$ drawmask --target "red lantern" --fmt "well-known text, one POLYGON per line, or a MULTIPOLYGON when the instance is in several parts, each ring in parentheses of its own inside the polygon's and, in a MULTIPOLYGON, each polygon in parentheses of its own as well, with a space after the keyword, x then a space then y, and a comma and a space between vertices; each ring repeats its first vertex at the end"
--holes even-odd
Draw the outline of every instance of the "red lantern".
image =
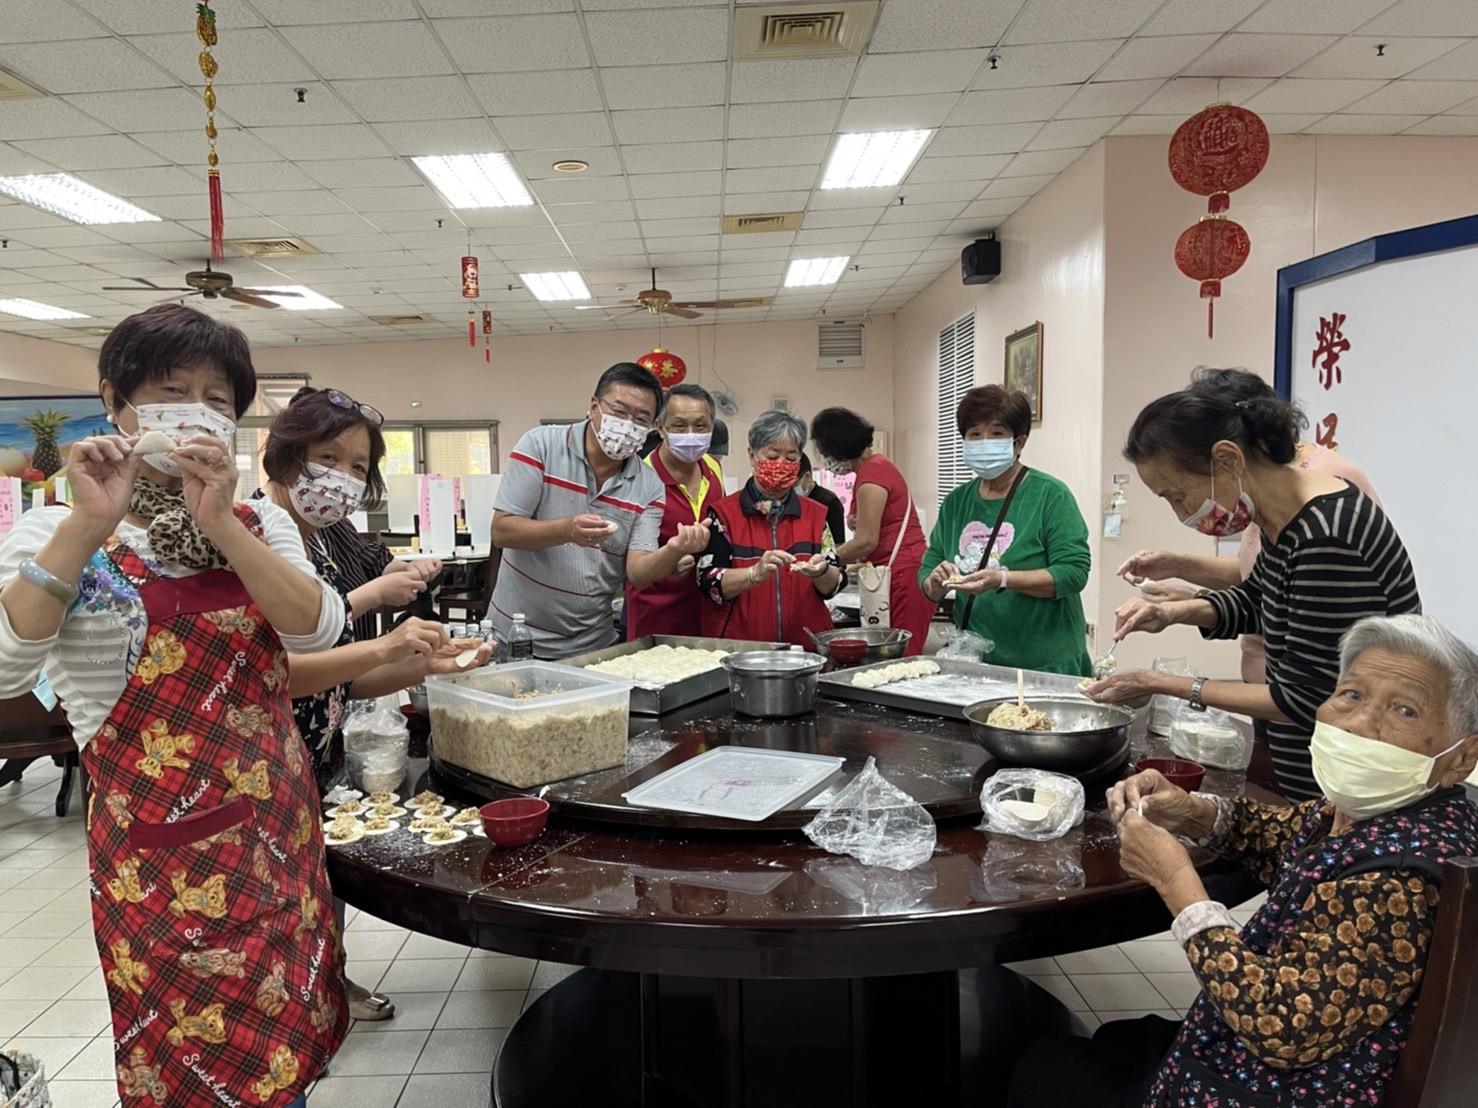
POLYGON ((652 372, 664 389, 668 389, 682 381, 686 375, 686 366, 684 360, 660 347, 654 347, 652 351, 636 359, 637 363, 652 372))
POLYGON ((1208 197, 1208 211, 1214 214, 1225 211, 1228 205, 1228 193, 1249 183, 1265 167, 1269 154, 1269 137, 1265 125, 1254 112, 1226 103, 1210 106, 1181 124, 1170 140, 1168 155, 1170 172, 1177 183, 1188 191, 1208 197))
POLYGON ((462 295, 468 299, 476 299, 479 295, 480 286, 479 282, 478 259, 473 256, 463 256, 461 260, 461 281, 462 295))
POLYGON ((1240 269, 1250 255, 1250 239, 1242 226, 1222 215, 1207 215, 1183 232, 1177 240, 1174 253, 1177 266, 1187 277, 1200 281, 1200 296, 1208 300, 1208 338, 1212 337, 1214 300, 1221 292, 1220 281, 1240 269))

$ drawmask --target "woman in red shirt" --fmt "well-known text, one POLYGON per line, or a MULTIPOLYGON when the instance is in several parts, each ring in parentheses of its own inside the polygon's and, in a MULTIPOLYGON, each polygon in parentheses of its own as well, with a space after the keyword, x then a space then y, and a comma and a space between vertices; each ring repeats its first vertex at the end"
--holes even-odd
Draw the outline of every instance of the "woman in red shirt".
MULTIPOLYGON (((665 544, 677 531, 678 525, 704 522, 710 507, 726 496, 719 462, 708 454, 714 427, 715 406, 710 392, 698 385, 684 382, 669 389, 659 422, 662 443, 644 459, 662 481, 667 495, 658 541, 665 544)), ((700 636, 702 604, 694 572, 694 557, 684 556, 674 573, 638 590, 626 585, 624 610, 627 640, 653 635, 700 636)))
POLYGON ((906 655, 922 654, 935 605, 924 596, 916 579, 927 545, 907 484, 894 463, 873 449, 873 424, 849 409, 835 407, 823 410, 812 419, 810 434, 820 457, 821 466, 837 474, 854 474, 853 505, 853 536, 836 550, 842 566, 863 562, 890 567, 889 626, 912 632, 906 655))

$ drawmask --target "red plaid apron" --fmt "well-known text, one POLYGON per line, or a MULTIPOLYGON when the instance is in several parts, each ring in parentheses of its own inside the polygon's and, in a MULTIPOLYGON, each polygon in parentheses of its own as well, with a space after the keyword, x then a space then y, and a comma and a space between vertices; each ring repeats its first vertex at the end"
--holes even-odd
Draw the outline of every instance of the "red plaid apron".
MULTIPOLYGON (((236 574, 218 569, 182 579, 162 579, 115 537, 104 551, 119 571, 139 588, 148 621, 146 645, 110 718, 81 754, 94 789, 88 815, 94 930, 109 991, 120 1094, 130 1106, 285 1105, 305 1090, 340 1044, 347 1026, 342 970, 324 858, 317 793, 288 700, 286 655, 236 574)), ((244 507, 237 514, 260 536, 258 518, 244 507)))

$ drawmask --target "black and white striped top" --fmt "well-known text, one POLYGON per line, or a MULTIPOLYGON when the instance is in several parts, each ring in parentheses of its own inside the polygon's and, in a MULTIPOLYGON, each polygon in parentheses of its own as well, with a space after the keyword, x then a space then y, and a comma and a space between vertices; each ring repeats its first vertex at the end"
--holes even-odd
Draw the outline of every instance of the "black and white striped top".
POLYGON ((1248 633, 1262 634, 1267 647, 1267 679, 1271 697, 1290 722, 1269 722, 1266 731, 1281 792, 1295 801, 1321 795, 1310 768, 1309 745, 1317 708, 1333 693, 1339 674, 1339 640, 1360 618, 1421 612, 1421 605, 1413 568, 1401 539, 1382 508, 1352 485, 1345 490, 1316 497, 1304 505, 1270 545, 1266 540, 1251 574, 1239 585, 1207 595, 1217 614, 1215 626, 1202 632, 1208 638, 1225 639, 1248 633))
MULTIPOLYGON (((352 522, 346 518, 323 529, 319 532, 332 559, 338 567, 343 580, 350 591, 366 584, 380 576, 393 559, 386 547, 374 539, 359 532, 352 522)), ((375 613, 371 612, 354 618, 355 641, 369 641, 377 637, 379 632, 375 613)))

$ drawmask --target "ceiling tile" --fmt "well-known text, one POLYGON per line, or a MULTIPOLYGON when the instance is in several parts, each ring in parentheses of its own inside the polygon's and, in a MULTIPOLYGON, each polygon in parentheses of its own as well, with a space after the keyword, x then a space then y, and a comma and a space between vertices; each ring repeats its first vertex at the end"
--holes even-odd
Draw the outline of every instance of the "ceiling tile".
POLYGON ((921 160, 908 177, 909 185, 936 182, 981 181, 994 177, 1011 162, 1012 152, 989 155, 970 155, 951 157, 930 156, 921 160))
POLYGON ((420 76, 452 73, 453 68, 435 37, 425 25, 419 22, 349 23, 284 29, 282 33, 290 45, 306 59, 320 75, 331 80, 420 76))
POLYGON ((949 120, 951 126, 1043 121, 1051 119, 1076 91, 1075 86, 1064 85, 1013 89, 1003 89, 970 92, 961 97, 949 120))
POLYGON ((67 101, 77 108, 125 133, 137 131, 187 130, 198 134, 203 124, 203 107, 198 94, 179 88, 77 94, 67 97, 67 101))
POLYGON ((998 68, 983 68, 971 88, 984 90, 1081 83, 1090 79, 1121 45, 1122 40, 1064 42, 1047 45, 1016 46, 1000 50, 998 68))
POLYGON ((935 203, 911 202, 890 206, 883 214, 879 224, 912 224, 936 222, 946 222, 957 216, 964 204, 958 201, 950 203, 935 203))
POLYGON ((0 43, 18 43, 107 37, 109 29, 69 5, 61 5, 45 0, 7 0, 0 8, 0 43))
POLYGON ((532 72, 512 74, 469 74, 465 80, 488 114, 496 116, 547 114, 603 110, 603 106, 593 70, 559 70, 548 72, 532 72))
MULTIPOLYGON (((723 215, 803 211, 807 207, 811 197, 810 190, 782 190, 739 193, 731 192, 723 198, 723 215)), ((766 234, 780 238, 781 232, 770 232, 766 234)))
POLYGON ((1334 114, 1326 116, 1307 127, 1304 133, 1315 134, 1349 134, 1396 135, 1425 119, 1426 115, 1354 115, 1334 114))
POLYGON ((1029 197, 1048 185, 1054 179, 1054 175, 999 178, 986 187, 981 196, 982 201, 999 198, 1029 197))
POLYGON ((1056 116, 1060 119, 1070 119, 1112 115, 1117 116, 1133 111, 1165 84, 1160 78, 1136 81, 1093 82, 1082 87, 1078 92, 1056 116))
POLYGON ((340 201, 331 193, 322 189, 312 190, 248 193, 240 194, 238 198, 263 215, 271 217, 319 213, 343 213, 350 210, 347 205, 340 201))
POLYGON ((1104 3, 1100 0, 1030 0, 1012 24, 1004 40, 1004 46, 1058 42, 1069 32, 1078 39, 1106 39, 1123 38, 1134 34, 1149 16, 1161 6, 1163 0, 1115 0, 1111 3, 1104 3))
MULTIPOLYGON (((97 136, 54 139, 30 139, 17 141, 14 145, 28 153, 74 172, 89 170, 156 165, 161 164, 161 157, 148 148, 120 135, 97 136)), ((197 151, 203 140, 195 139, 197 151)))
POLYGON ((836 99, 847 95, 857 63, 856 58, 828 58, 809 60, 782 60, 755 62, 734 62, 731 68, 730 104, 784 102, 836 99))
POLYGON ((427 185, 407 187, 369 188, 348 188, 336 190, 334 195, 353 210, 367 214, 379 211, 422 211, 438 203, 438 197, 427 185))
POLYGON ((389 147, 399 154, 411 156, 441 154, 446 155, 504 151, 502 143, 495 138, 490 125, 484 120, 449 120, 382 124, 376 125, 375 130, 389 147))
POLYGON ((556 14, 513 17, 436 20, 432 26, 463 73, 497 73, 586 68, 590 60, 578 19, 573 15, 556 14))
MULTIPOLYGON (((1325 117, 1322 113, 1303 114, 1295 113, 1281 114, 1270 113, 1261 116, 1269 132, 1276 134, 1294 134, 1299 133, 1325 117)), ((1173 133, 1173 129, 1165 133, 1173 133)), ((1177 119, 1177 125, 1181 121, 1177 119)))
POLYGON ((858 188, 815 191, 807 212, 842 209, 855 209, 868 213, 871 221, 875 221, 886 207, 895 201, 896 197, 901 190, 897 187, 881 188, 858 188))
POLYGON ((302 169, 319 184, 330 188, 406 186, 421 183, 421 177, 403 161, 392 157, 368 159, 315 160, 303 163, 302 169))
POLYGON ((278 25, 344 23, 384 20, 413 20, 419 17, 413 0, 314 0, 310 3, 304 3, 300 0, 252 0, 253 5, 270 23, 278 25))
MULTIPOLYGON (((978 201, 970 205, 962 214, 962 219, 1005 218, 1019 208, 1024 201, 1024 197, 996 198, 978 201)), ((952 225, 951 230, 958 231, 958 225, 952 225)))
POLYGON ((692 108, 655 109, 612 112, 611 116, 617 140, 622 143, 653 143, 709 140, 723 133, 723 109, 719 107, 696 107, 692 108))
POLYGON ((888 96, 940 92, 959 92, 967 88, 984 62, 987 50, 945 50, 910 53, 872 54, 863 58, 851 90, 853 96, 888 96))
POLYGON ((664 108, 676 104, 687 106, 721 105, 725 101, 727 66, 723 61, 687 64, 605 67, 600 70, 600 79, 609 108, 616 109, 664 108))
POLYGON ((1187 117, 1179 114, 1136 114, 1125 118, 1110 131, 1110 135, 1141 135, 1146 134, 1163 135, 1170 136, 1187 117))
MULTIPOLYGON (((332 91, 330 85, 319 82, 248 85, 232 86, 229 91, 231 105, 230 118, 247 127, 340 123, 356 121, 355 113, 332 91), (298 102, 297 89, 303 89, 304 99, 298 102)), ((199 114, 198 95, 190 91, 193 110, 182 118, 195 130, 194 117, 199 114)))
POLYGON ((117 39, 90 39, 77 41, 22 44, 0 43, 0 67, 15 74, 36 87, 54 94, 168 87, 175 83, 167 74, 117 39))
POLYGON ((1384 37, 1350 36, 1341 40, 1315 58, 1295 69, 1291 75, 1296 77, 1391 79, 1403 76, 1437 59, 1464 44, 1465 40, 1456 38, 1393 38, 1390 42, 1384 37))
MULTIPOLYGON (((123 35, 170 32, 181 27, 179 10, 152 0, 71 0, 74 5, 85 10, 112 30, 123 35)), ((260 26, 262 21, 255 12, 239 4, 225 5, 217 14, 217 23, 220 30, 234 32, 239 28, 260 26)), ((52 19, 56 18, 56 4, 46 4, 52 19)))
MULTIPOLYGON (((566 242, 570 244, 578 256, 581 248, 587 243, 598 242, 602 243, 615 239, 635 240, 643 237, 642 228, 635 220, 623 222, 609 222, 576 224, 564 228, 566 242)), ((669 222, 681 223, 686 221, 678 220, 669 222)))
POLYGON ((912 96, 898 96, 855 98, 847 100, 836 128, 842 132, 862 132, 884 130, 926 129, 939 126, 951 115, 960 99, 958 92, 912 96))
POLYGON ((1233 73, 1240 77, 1281 77, 1301 65, 1336 41, 1333 35, 1268 35, 1233 33, 1225 36, 1185 70, 1188 75, 1218 77, 1233 73))
POLYGON ((493 119, 493 125, 509 149, 567 149, 575 151, 584 146, 605 147, 614 142, 605 113, 578 113, 574 114, 501 117, 493 119))
POLYGON ((1448 114, 1457 115, 1469 115, 1478 114, 1478 97, 1455 106, 1448 114))
POLYGON ((900 194, 906 196, 908 202, 925 204, 955 201, 962 203, 974 198, 983 186, 983 181, 977 179, 957 180, 935 183, 915 182, 911 177, 909 182, 901 188, 900 194))
POLYGON ((58 98, 7 101, 0 113, 0 141, 28 138, 53 138, 106 133, 113 129, 58 98))
POLYGON ((1478 87, 1469 82, 1400 80, 1389 84, 1347 106, 1343 111, 1360 114, 1417 113, 1425 116, 1446 111, 1473 98, 1478 87))
POLYGON ((849 228, 863 232, 874 225, 880 217, 883 205, 877 205, 870 209, 810 210, 805 214, 802 224, 802 230, 849 228))
POLYGON ((1141 29, 1141 34, 1155 36, 1230 31, 1266 0, 1169 0, 1141 29))
POLYGON ((372 123, 397 121, 464 118, 481 116, 484 110, 468 91, 460 77, 455 75, 367 80, 342 80, 335 82, 334 88, 360 117, 372 123))
MULTIPOLYGON (((291 160, 309 160, 375 157, 386 156, 389 152, 385 144, 372 128, 361 124, 258 128, 253 131, 256 136, 291 160)), ((225 157, 226 147, 218 143, 225 157)))
POLYGON ((998 176, 1009 177, 1059 173, 1078 159, 1087 147, 1072 147, 1057 149, 1046 149, 1018 154, 998 176))
POLYGON ((820 245, 832 246, 839 252, 855 251, 861 248, 867 228, 849 227, 819 227, 799 230, 796 234, 796 247, 810 247, 820 245))
POLYGON ((826 152, 830 140, 825 135, 768 139, 730 139, 727 145, 727 166, 731 169, 805 165, 814 168, 819 165, 826 152))
POLYGON ((987 126, 945 127, 936 134, 929 147, 929 155, 936 157, 972 156, 999 153, 1015 153, 1026 147, 1043 125, 1035 123, 1016 123, 987 126))
POLYGON ((815 185, 819 170, 815 165, 772 167, 760 169, 728 169, 724 175, 725 194, 736 193, 811 189, 815 185))
POLYGON ((616 13, 587 12, 585 21, 596 63, 601 66, 648 65, 694 62, 720 62, 728 59, 729 13, 725 9, 705 8, 692 10, 651 10, 616 13))
POLYGON ((645 144, 628 144, 620 149, 628 172, 634 174, 647 174, 674 171, 713 170, 723 168, 724 144, 718 141, 701 142, 645 144))
MULTIPOLYGON (((224 190, 229 194, 239 194, 244 192, 310 189, 318 186, 319 182, 312 178, 300 166, 280 161, 273 162, 249 162, 232 164, 222 182, 230 185, 224 190)), ((196 178, 195 192, 205 188, 207 184, 203 178, 196 178)), ((159 172, 155 171, 131 171, 136 172, 159 172)))
POLYGON ((0 176, 6 176, 55 172, 59 167, 44 159, 28 153, 11 144, 0 144, 0 176))
POLYGON ((1217 34, 1132 38, 1097 74, 1096 79, 1102 81, 1136 80, 1150 78, 1164 78, 1174 76, 1208 49, 1218 38, 1217 34))
POLYGON ((1478 135, 1478 115, 1459 116, 1445 115, 1430 118, 1408 129, 1404 134, 1419 135, 1462 135, 1471 136, 1478 135))
POLYGON ((1288 78, 1275 82, 1245 102, 1247 107, 1258 112, 1289 113, 1336 112, 1356 100, 1373 92, 1382 86, 1383 82, 1375 81, 1323 79, 1319 80, 1288 78))
POLYGON ((869 48, 871 53, 880 53, 994 46, 1022 6, 1023 0, 993 0, 989 2, 960 4, 954 0, 909 0, 908 4, 890 3, 884 5, 869 48))
POLYGON ((1329 33, 1348 34, 1390 7, 1396 0, 1299 0, 1298 4, 1269 4, 1251 15, 1238 29, 1243 31, 1273 33, 1329 33))
POLYGON ((540 201, 546 204, 554 204, 622 200, 630 199, 626 179, 618 177, 573 177, 562 179, 531 182, 530 186, 540 201))
POLYGON ((1115 116, 1052 121, 1043 126, 1034 139, 1025 148, 1036 151, 1057 150, 1069 148, 1083 148, 1095 142, 1117 123, 1121 117, 1115 116))
POLYGON ((1168 81, 1153 95, 1136 109, 1136 114, 1178 114, 1183 119, 1203 109, 1209 104, 1222 100, 1236 104, 1245 103, 1250 97, 1270 83, 1267 78, 1237 79, 1197 78, 1182 77, 1168 81))
MULTIPOLYGON (((285 49, 276 31, 266 28, 231 31, 228 48, 217 54, 220 71, 215 81, 220 97, 222 111, 227 111, 229 86, 245 83, 293 82, 300 85, 318 78, 312 68, 293 50, 285 49)), ((186 86, 195 87, 202 81, 197 62, 200 45, 193 30, 179 33, 137 35, 128 39, 129 44, 142 51, 186 86)), ((180 22, 177 14, 172 24, 179 26, 180 22)), ((173 84, 173 81, 162 81, 157 84, 173 84)))
POLYGON ((1478 40, 1456 49, 1433 62, 1415 71, 1409 76, 1419 79, 1435 79, 1478 80, 1478 40))
POLYGON ((704 196, 676 196, 653 199, 637 199, 634 207, 639 218, 644 219, 671 217, 695 217, 702 216, 718 218, 722 210, 721 200, 716 189, 714 195, 704 196))
POLYGON ((779 109, 769 104, 733 104, 728 111, 728 138, 758 138, 816 134, 830 134, 835 129, 843 104, 843 100, 817 100, 788 104, 779 109))
POLYGON ((1398 36, 1406 35, 1465 36, 1478 36, 1478 8, 1464 0, 1400 0, 1360 29, 1365 33, 1398 36))

